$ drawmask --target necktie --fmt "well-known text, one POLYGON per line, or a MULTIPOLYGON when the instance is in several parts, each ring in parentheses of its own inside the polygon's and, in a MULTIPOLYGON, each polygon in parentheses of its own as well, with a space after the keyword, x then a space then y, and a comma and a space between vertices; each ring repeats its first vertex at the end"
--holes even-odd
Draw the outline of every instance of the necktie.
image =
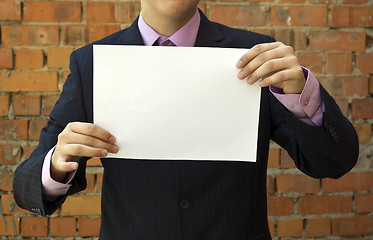
POLYGON ((171 40, 167 39, 168 40, 163 41, 158 45, 162 46, 176 46, 171 40))
POLYGON ((165 39, 167 38, 162 36, 160 37, 154 42, 153 46, 176 46, 171 40, 167 39, 165 39))

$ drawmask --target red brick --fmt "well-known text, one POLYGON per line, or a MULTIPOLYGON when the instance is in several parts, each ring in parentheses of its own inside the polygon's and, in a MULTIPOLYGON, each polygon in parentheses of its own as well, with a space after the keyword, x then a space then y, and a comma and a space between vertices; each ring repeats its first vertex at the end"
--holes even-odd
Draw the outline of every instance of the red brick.
POLYGON ((360 216, 357 216, 341 218, 332 219, 332 235, 335 236, 349 236, 358 235, 369 234, 373 233, 373 217, 368 215, 364 215, 360 216))
POLYGON ((268 224, 271 236, 273 239, 275 236, 275 226, 274 222, 270 219, 268 219, 268 224))
POLYGON ((206 16, 206 4, 199 3, 197 6, 206 16))
POLYGON ((3 145, 5 146, 0 146, 0 165, 13 165, 17 164, 20 160, 21 156, 21 147, 17 145, 3 145))
POLYGON ((40 115, 40 110, 41 100, 40 96, 26 95, 15 95, 13 99, 13 107, 15 115, 40 115))
POLYGON ((298 199, 298 210, 299 214, 304 215, 330 214, 331 213, 352 213, 352 196, 305 196, 298 199))
POLYGON ((290 26, 327 26, 327 6, 274 6, 271 10, 271 25, 290 26))
POLYGON ((336 192, 365 191, 369 191, 373 190, 373 172, 350 172, 345 175, 341 178, 337 180, 331 179, 323 179, 322 182, 322 191, 325 192, 336 192))
POLYGON ((372 17, 373 13, 373 7, 361 6, 332 6, 331 9, 331 19, 330 26, 335 27, 372 27, 373 25, 372 17))
POLYGON ((136 18, 139 15, 141 7, 139 2, 87 2, 87 19, 86 17, 87 22, 102 23, 114 23, 114 22, 123 24, 124 23, 132 23, 136 18))
POLYGON ((359 73, 368 74, 369 74, 373 73, 373 63, 372 65, 373 59, 373 54, 360 54, 356 55, 356 69, 357 69, 359 73))
MULTIPOLYGON (((0 48, 0 69, 2 68, 6 69, 5 68, 9 69, 13 68, 13 54, 12 49, 8 48, 0 48)), ((1 10, 1 6, 0 8, 1 10)))
POLYGON ((29 139, 32 140, 39 140, 39 136, 42 129, 43 128, 47 125, 47 120, 38 120, 34 119, 36 120, 30 120, 29 133, 29 139))
POLYGON ((280 165, 280 149, 276 148, 272 148, 274 149, 269 149, 268 164, 267 168, 278 168, 280 165))
POLYGON ((87 188, 83 191, 80 193, 90 193, 94 192, 95 186, 95 174, 86 174, 87 186, 87 188))
POLYGON ((87 166, 102 166, 100 158, 92 158, 88 161, 87 162, 87 166))
POLYGON ((301 237, 303 233, 303 219, 288 219, 284 220, 278 220, 278 227, 277 236, 280 237, 301 237))
POLYGON ((9 105, 10 101, 9 100, 9 96, 0 96, 0 116, 7 116, 9 112, 9 105))
POLYGON ((281 150, 280 159, 281 164, 281 168, 294 168, 296 167, 294 162, 286 150, 282 149, 281 150))
POLYGON ((1 0, 0 3, 0 20, 19 20, 21 19, 20 8, 20 0, 1 0))
POLYGON ((348 99, 344 98, 335 98, 335 100, 344 116, 347 117, 348 117, 349 113, 349 104, 348 99))
POLYGON ((283 3, 303 3, 306 1, 304 0, 281 0, 278 2, 283 3))
POLYGON ((43 105, 42 103, 43 114, 46 116, 48 116, 51 112, 53 108, 59 97, 59 95, 45 95, 47 96, 43 96, 43 101, 42 99, 43 105))
POLYGON ((267 176, 267 194, 271 194, 274 193, 275 189, 274 178, 272 176, 268 175, 267 176))
POLYGON ((11 191, 12 189, 12 183, 14 175, 14 171, 2 170, 0 172, 0 190, 5 191, 11 191))
POLYGON ((37 146, 24 146, 22 147, 23 151, 23 158, 21 159, 28 159, 30 155, 35 149, 37 146))
POLYGON ((310 50, 321 51, 332 51, 355 52, 360 52, 365 51, 366 37, 366 32, 353 32, 331 31, 311 31, 310 38, 310 50))
POLYGON ((368 123, 363 123, 361 124, 354 124, 354 126, 358 135, 359 143, 362 144, 367 144, 371 142, 371 139, 372 125, 368 123))
POLYGON ((308 34, 306 30, 300 29, 302 30, 286 29, 262 29, 264 30, 257 29, 253 29, 253 31, 270 36, 286 45, 292 46, 294 49, 299 50, 306 50, 307 48, 307 36, 308 34))
POLYGON ((76 236, 76 219, 71 217, 60 217, 56 218, 50 218, 50 231, 52 235, 52 236, 59 237, 72 237, 76 236))
POLYGON ((322 73, 323 59, 323 55, 318 53, 298 53, 297 55, 300 64, 308 69, 314 73, 322 73))
POLYGON ((25 214, 30 213, 26 210, 22 209, 15 203, 14 196, 11 194, 3 194, 2 193, 1 198, 2 214, 25 214))
POLYGON ((16 57, 16 63, 15 61, 16 69, 39 69, 43 68, 44 64, 44 54, 42 49, 17 49, 15 53, 16 57))
POLYGON ((0 120, 0 140, 27 140, 28 136, 27 131, 28 133, 28 121, 26 120, 0 120))
POLYGON ((79 231, 79 236, 84 237, 89 237, 98 236, 100 228, 101 220, 100 218, 80 218, 78 219, 79 231))
POLYGON ((316 219, 308 219, 307 222, 306 233, 306 237, 323 237, 330 236, 331 232, 331 223, 330 219, 326 218, 318 218, 316 219))
POLYGON ((257 6, 247 5, 241 6, 219 5, 211 5, 210 8, 210 20, 218 22, 231 26, 262 26, 266 25, 266 19, 267 11, 264 6, 257 6))
MULTIPOLYGON (((63 77, 63 83, 61 84, 64 84, 67 78, 71 73, 72 72, 68 70, 64 70, 63 73, 62 79, 63 77)), ((63 85, 60 87, 62 88, 58 88, 62 90, 63 85)))
POLYGON ((279 216, 292 215, 293 213, 293 199, 284 197, 271 196, 267 198, 268 202, 267 206, 268 208, 268 215, 271 216, 279 216))
POLYGON ((345 4, 364 4, 368 2, 368 0, 342 0, 342 3, 345 4))
POLYGON ((32 46, 57 45, 59 45, 59 26, 31 25, 22 25, 20 26, 1 26, 2 40, 2 44, 5 46, 23 46, 27 45, 32 46))
POLYGON ((352 116, 354 119, 361 118, 373 118, 373 98, 367 98, 363 99, 354 99, 352 102, 352 116))
POLYGON ((90 195, 86 196, 73 196, 66 199, 66 201, 62 207, 62 214, 66 216, 79 215, 100 215, 101 213, 101 196, 99 195, 90 195))
POLYGON ((318 193, 320 190, 320 182, 318 179, 314 179, 305 175, 296 175, 286 174, 282 174, 277 177, 277 192, 280 193, 298 192, 299 193, 318 193))
MULTIPOLYGON (((2 216, 2 220, 0 222, 0 236, 19 236, 19 218, 12 216, 2 216)), ((1 4, 0 6, 1 8, 1 4)))
POLYGON ((74 45, 76 46, 85 45, 89 43, 100 39, 111 34, 120 30, 120 26, 118 25, 64 25, 63 28, 63 34, 64 38, 63 39, 64 45, 74 45))
POLYGON ((365 194, 359 194, 355 196, 355 209, 356 213, 366 213, 373 212, 373 193, 369 193, 365 194))
POLYGON ((345 74, 350 74, 352 71, 352 54, 351 54, 330 53, 326 55, 326 73, 345 74))
POLYGON ((97 193, 101 193, 102 192, 102 188, 103 174, 101 173, 97 173, 96 187, 96 191, 97 193))
POLYGON ((72 48, 62 48, 60 47, 58 48, 51 47, 47 49, 47 64, 48 68, 68 68, 69 66, 69 59, 70 55, 74 49, 72 48))
POLYGON ((13 72, 8 75, 6 72, 0 72, 0 91, 7 92, 17 92, 19 91, 30 92, 57 91, 57 78, 58 76, 56 71, 36 71, 38 72, 30 71, 23 71, 21 72, 13 72))
POLYGON ((369 79, 369 94, 373 95, 373 75, 371 75, 369 79))
POLYGON ((21 230, 22 236, 27 237, 46 237, 48 234, 48 218, 36 217, 24 217, 22 218, 21 219, 21 230))
POLYGON ((368 78, 366 77, 335 77, 331 78, 319 78, 319 80, 322 84, 332 96, 337 97, 341 97, 357 95, 366 96, 368 95, 368 78))
POLYGON ((51 21, 56 22, 81 22, 81 2, 63 1, 56 2, 54 1, 23 1, 24 8, 24 15, 23 17, 24 21, 34 21, 49 22, 51 21))

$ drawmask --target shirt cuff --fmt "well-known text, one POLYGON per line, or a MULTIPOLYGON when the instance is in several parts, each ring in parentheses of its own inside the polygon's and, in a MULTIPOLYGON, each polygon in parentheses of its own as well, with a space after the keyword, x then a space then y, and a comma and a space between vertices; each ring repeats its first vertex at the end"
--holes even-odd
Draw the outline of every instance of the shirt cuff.
POLYGON ((315 125, 320 126, 322 122, 324 107, 321 99, 319 83, 310 71, 302 66, 302 68, 306 81, 303 91, 299 94, 284 94, 282 89, 277 88, 270 85, 270 90, 275 97, 291 112, 301 120, 311 125, 315 125))
POLYGON ((66 194, 71 184, 69 184, 75 175, 76 171, 69 172, 66 178, 67 179, 66 183, 61 183, 56 181, 51 177, 50 172, 50 166, 52 155, 55 149, 55 147, 53 147, 47 154, 45 157, 43 164, 42 171, 42 186, 43 198, 46 200, 52 200, 57 197, 66 194))

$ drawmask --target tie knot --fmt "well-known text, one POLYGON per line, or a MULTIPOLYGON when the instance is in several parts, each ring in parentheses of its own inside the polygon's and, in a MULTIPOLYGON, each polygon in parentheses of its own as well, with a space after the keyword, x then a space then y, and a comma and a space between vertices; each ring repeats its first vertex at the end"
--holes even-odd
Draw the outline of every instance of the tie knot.
MULTIPOLYGON (((176 46, 171 40, 167 39, 168 40, 160 41, 159 46, 176 46)), ((159 40, 161 40, 160 38, 159 40)))

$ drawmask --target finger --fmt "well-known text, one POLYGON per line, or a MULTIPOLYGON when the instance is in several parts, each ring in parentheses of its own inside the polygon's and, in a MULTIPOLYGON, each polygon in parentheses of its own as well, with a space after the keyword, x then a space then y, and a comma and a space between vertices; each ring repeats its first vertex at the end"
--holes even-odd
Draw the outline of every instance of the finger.
POLYGON ((259 80, 264 78, 279 71, 286 69, 290 67, 290 64, 283 58, 279 58, 277 59, 273 59, 268 61, 264 63, 254 71, 251 74, 246 81, 250 84, 252 84, 259 80))
POLYGON ((116 140, 114 136, 107 131, 96 125, 95 124, 78 122, 73 122, 75 123, 69 123, 67 127, 72 131, 78 133, 85 135, 88 135, 102 140, 109 143, 115 143, 116 140))
POLYGON ((65 144, 80 144, 88 146, 95 148, 102 148, 107 150, 108 152, 115 153, 118 151, 118 146, 114 144, 108 143, 98 138, 91 136, 73 132, 67 132, 69 133, 64 133, 59 135, 59 140, 65 144))
POLYGON ((248 64, 254 57, 255 57, 261 53, 265 52, 269 50, 274 49, 278 47, 284 45, 280 42, 271 42, 273 43, 268 43, 258 44, 256 45, 252 48, 247 51, 239 60, 236 65, 237 68, 241 68, 248 64))
POLYGON ((56 166, 55 164, 55 169, 61 172, 68 172, 76 170, 78 167, 78 163, 76 162, 71 162, 57 161, 56 166))
POLYGON ((102 148, 97 148, 84 145, 80 144, 67 144, 60 148, 61 154, 62 155, 68 156, 89 157, 106 157, 108 153, 108 151, 106 149, 102 148))
POLYGON ((283 84, 292 80, 294 80, 295 83, 298 78, 299 78, 299 72, 297 69, 293 68, 289 69, 285 69, 281 71, 279 71, 264 78, 259 82, 259 85, 262 87, 270 86, 271 85, 276 87, 283 88, 283 84))
POLYGON ((271 60, 276 59, 283 58, 287 55, 287 50, 284 48, 275 48, 259 54, 253 59, 245 66, 242 68, 238 75, 240 79, 243 79, 250 75, 256 70, 264 64, 271 60))

